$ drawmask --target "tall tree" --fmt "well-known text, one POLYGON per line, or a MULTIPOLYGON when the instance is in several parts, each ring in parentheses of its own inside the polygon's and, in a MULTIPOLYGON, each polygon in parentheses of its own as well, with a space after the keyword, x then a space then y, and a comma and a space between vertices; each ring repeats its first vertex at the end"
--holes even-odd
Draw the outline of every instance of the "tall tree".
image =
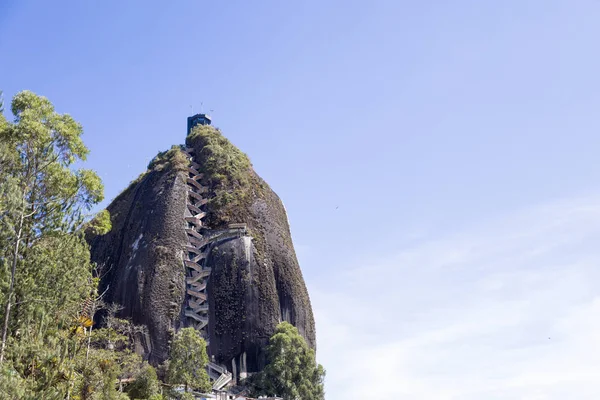
POLYGON ((174 384, 184 385, 186 393, 189 388, 203 392, 208 392, 211 388, 206 368, 208 361, 208 356, 206 352, 206 343, 198 331, 191 327, 181 329, 176 335, 171 345, 170 352, 170 356, 167 373, 169 383, 174 384))
POLYGON ((287 400, 324 400, 324 381, 325 371, 321 365, 316 363, 314 350, 311 349, 295 327, 287 322, 283 322, 277 326, 276 331, 270 339, 267 349, 268 364, 263 371, 253 378, 256 395, 275 395, 280 396, 287 400))
MULTIPOLYGON (((0 240, 0 261, 5 270, 7 286, 4 290, 0 350, 0 364, 4 361, 11 324, 11 313, 15 305, 26 304, 28 294, 35 290, 35 278, 25 273, 37 262, 45 263, 45 256, 64 240, 64 234, 72 233, 81 227, 84 221, 84 213, 103 198, 103 187, 98 176, 92 170, 72 168, 75 162, 86 159, 88 151, 81 139, 82 128, 70 115, 56 113, 50 101, 29 91, 24 91, 15 95, 11 103, 11 111, 15 117, 14 122, 0 124, 0 175, 2 197, 0 204, 3 236, 0 240), (18 277, 30 282, 30 287, 24 290, 26 285, 17 288, 15 284, 18 277)), ((85 245, 78 246, 72 243, 75 248, 87 251, 85 245)), ((89 265, 89 255, 86 263, 84 254, 81 261, 89 265)), ((49 258, 58 258, 60 254, 55 254, 49 258)), ((62 267, 66 263, 57 261, 62 267)))

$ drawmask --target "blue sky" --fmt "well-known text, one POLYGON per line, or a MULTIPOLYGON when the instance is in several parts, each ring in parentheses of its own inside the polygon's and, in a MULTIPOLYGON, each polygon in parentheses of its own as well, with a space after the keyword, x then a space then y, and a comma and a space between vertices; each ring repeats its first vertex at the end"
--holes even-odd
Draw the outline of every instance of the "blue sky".
POLYGON ((595 399, 600 393, 597 372, 600 367, 600 324, 591 317, 600 311, 600 289, 590 284, 598 281, 600 206, 600 134, 600 56, 598 50, 600 3, 596 1, 383 1, 204 1, 53 2, 4 0, 0 5, 0 87, 8 100, 19 90, 30 89, 51 99, 59 112, 69 112, 83 124, 91 154, 87 164, 103 176, 108 201, 138 175, 156 153, 184 140, 186 119, 191 111, 212 110, 215 125, 250 157, 256 169, 282 198, 288 211, 294 240, 316 312, 320 359, 327 369, 327 398, 333 400, 372 393, 408 399, 595 399))

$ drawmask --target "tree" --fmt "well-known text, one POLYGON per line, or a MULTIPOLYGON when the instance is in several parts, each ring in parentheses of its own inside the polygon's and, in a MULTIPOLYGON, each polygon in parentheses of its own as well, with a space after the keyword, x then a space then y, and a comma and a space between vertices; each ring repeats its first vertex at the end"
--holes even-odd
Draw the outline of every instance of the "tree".
MULTIPOLYGON (((101 234, 110 229, 110 217, 105 212, 86 224, 86 212, 103 198, 103 187, 97 175, 89 170, 72 168, 74 163, 85 158, 88 151, 81 140, 81 126, 68 115, 57 114, 48 99, 27 91, 16 94, 11 104, 15 122, 8 122, 0 113, 0 304, 2 308, 0 312, 0 398, 25 399, 69 399, 75 383, 85 370, 79 367, 86 348, 86 329, 79 323, 84 305, 96 292, 97 280, 93 275, 88 246, 84 239, 83 228, 90 228, 94 233, 101 234)), ((111 375, 111 366, 98 360, 97 366, 106 370, 105 376, 111 375)))
POLYGON ((109 305, 103 328, 93 328, 95 311, 103 305, 102 296, 97 293, 98 277, 90 260, 89 247, 84 238, 85 234, 100 235, 110 230, 110 214, 104 210, 91 219, 84 214, 103 197, 102 183, 93 171, 74 168, 74 163, 84 159, 88 152, 81 140, 81 126, 69 116, 57 114, 48 100, 27 91, 16 94, 11 105, 15 122, 8 122, 0 113, 0 306, 0 324, 2 335, 0 351, 0 398, 23 399, 112 400, 130 398, 123 390, 132 391, 133 395, 158 399, 156 372, 132 350, 134 338, 144 329, 116 317, 119 306, 109 305))
POLYGON ((203 392, 208 392, 211 388, 208 375, 206 368, 208 361, 208 357, 206 351, 206 343, 198 331, 191 327, 181 329, 176 335, 171 345, 167 374, 168 381, 172 384, 184 385, 187 393, 189 388, 203 392))
POLYGON ((275 395, 280 396, 287 400, 324 400, 324 382, 325 371, 321 365, 316 363, 314 350, 310 348, 304 339, 299 333, 297 328, 287 322, 283 322, 278 325, 275 332, 271 338, 267 347, 267 354, 268 364, 262 372, 253 377, 252 382, 256 395, 275 395))
MULTIPOLYGON (((103 199, 103 187, 99 178, 92 170, 72 168, 74 163, 87 157, 88 151, 81 139, 82 127, 70 115, 56 113, 50 101, 29 91, 24 91, 15 95, 11 104, 11 110, 15 118, 13 123, 0 124, 0 179, 3 183, 0 190, 4 196, 0 201, 0 212, 2 223, 3 239, 0 243, 0 259, 7 272, 7 286, 2 299, 4 303, 1 328, 0 363, 4 361, 11 323, 12 308, 29 300, 17 298, 17 294, 27 296, 24 285, 15 285, 18 275, 31 283, 35 278, 25 273, 31 258, 43 259, 46 255, 42 250, 35 254, 36 248, 52 249, 52 243, 60 243, 63 234, 70 234, 81 228, 84 221, 84 213, 103 199)), ((89 255, 84 269, 89 270, 89 255)), ((82 242, 82 249, 87 249, 82 242)))
POLYGON ((159 381, 155 369, 147 363, 145 362, 134 377, 133 383, 128 386, 126 390, 131 399, 149 399, 159 394, 160 388, 159 381))

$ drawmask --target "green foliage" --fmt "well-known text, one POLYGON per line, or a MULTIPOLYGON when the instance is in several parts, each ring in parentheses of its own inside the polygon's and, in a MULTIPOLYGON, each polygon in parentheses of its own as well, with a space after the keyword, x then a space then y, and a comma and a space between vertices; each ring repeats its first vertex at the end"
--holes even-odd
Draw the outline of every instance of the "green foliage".
POLYGON ((166 168, 176 171, 185 171, 190 163, 181 149, 181 146, 174 145, 167 151, 160 152, 151 161, 148 165, 148 170, 162 171, 166 168))
POLYGON ((94 349, 89 355, 86 361, 81 360, 81 376, 76 385, 75 395, 82 400, 105 400, 117 398, 117 388, 115 384, 118 378, 120 370, 118 360, 115 353, 111 351, 103 349, 94 349))
POLYGON ((110 214, 108 210, 103 210, 96 214, 96 215, 85 227, 91 234, 96 235, 103 235, 109 232, 112 228, 111 218, 110 214))
POLYGON ((251 185, 251 164, 249 158, 221 134, 219 130, 211 126, 198 125, 191 131, 186 140, 187 145, 194 147, 196 151, 195 160, 204 167, 202 171, 215 196, 210 199, 209 208, 209 215, 207 219, 210 225, 215 226, 226 224, 235 218, 236 209, 249 197, 251 185))
POLYGON ((287 322, 279 324, 274 334, 270 339, 267 349, 268 364, 263 371, 253 377, 252 382, 256 395, 276 395, 288 400, 324 400, 324 387, 323 383, 325 371, 321 365, 316 363, 314 351, 308 345, 295 327, 287 322))
POLYGON ((172 384, 184 385, 187 393, 188 388, 204 392, 209 391, 211 387, 206 369, 208 358, 206 351, 206 343, 198 331, 191 327, 181 329, 176 335, 171 345, 167 374, 168 382, 172 384))
POLYGON ((186 141, 189 145, 194 146, 197 150, 196 157, 199 163, 204 166, 204 171, 209 177, 212 183, 219 184, 224 186, 237 185, 244 186, 247 182, 247 173, 251 165, 249 158, 236 147, 215 128, 207 125, 198 125, 191 132, 186 141))
POLYGON ((15 119, 10 135, 12 139, 18 146, 20 150, 29 150, 29 160, 22 160, 29 166, 37 159, 49 156, 49 160, 57 162, 51 166, 68 166, 78 159, 85 160, 89 152, 81 140, 82 127, 70 115, 56 113, 52 104, 47 98, 37 95, 29 91, 23 91, 16 94, 11 103, 11 109, 15 119))
POLYGON ((7 195, 0 200, 1 223, 0 228, 0 286, 4 308, 2 315, 2 336, 0 348, 0 363, 4 360, 8 344, 25 322, 39 321, 40 315, 53 313, 61 317, 55 321, 58 325, 75 316, 77 305, 90 294, 93 284, 87 247, 77 232, 84 221, 84 212, 103 199, 103 187, 99 178, 92 170, 72 168, 75 162, 86 158, 88 151, 81 139, 82 128, 70 115, 56 113, 49 100, 28 91, 16 94, 11 104, 14 122, 3 124, 0 130, 0 192, 7 195), (12 311, 15 304, 19 304, 16 315, 12 311))
MULTIPOLYGON (((76 356, 83 344, 82 338, 77 335, 73 335, 70 329, 60 329, 60 325, 57 325, 55 317, 58 317, 58 321, 66 321, 62 311, 58 309, 56 315, 39 312, 38 319, 28 321, 20 327, 18 335, 9 339, 8 358, 2 365, 6 371, 10 371, 12 380, 15 386, 19 388, 20 393, 14 393, 12 398, 17 399, 41 398, 48 399, 62 399, 68 391, 72 381, 76 365, 76 356)), ((4 386, 0 383, 0 388, 4 386)))
POLYGON ((89 297, 96 285, 91 273, 89 249, 83 238, 79 235, 57 232, 53 232, 40 237, 36 243, 28 249, 27 260, 20 263, 15 275, 15 296, 18 300, 20 306, 16 309, 15 318, 22 323, 39 320, 42 315, 56 315, 55 322, 65 326, 71 324, 76 317, 81 308, 82 303, 89 297))
POLYGON ((147 363, 143 363, 138 372, 134 376, 134 381, 132 384, 128 385, 126 391, 131 399, 150 399, 159 395, 160 385, 155 369, 147 363))
POLYGON ((33 395, 27 387, 26 383, 22 377, 9 365, 3 364, 5 365, 0 365, 0 399, 24 399, 33 395))
POLYGON ((104 328, 93 330, 89 323, 95 309, 87 316, 82 309, 96 294, 97 279, 94 275, 88 246, 83 237, 83 228, 90 228, 96 235, 110 230, 110 217, 105 210, 87 224, 85 213, 103 199, 103 186, 98 176, 91 169, 74 169, 74 163, 85 160, 88 151, 81 140, 82 127, 69 115, 56 113, 47 99, 26 91, 17 94, 10 105, 16 120, 9 123, 0 115, 0 302, 4 306, 0 313, 2 328, 2 346, 0 352, 0 398, 19 400, 47 399, 100 400, 129 398, 117 383, 138 376, 154 389, 156 385, 148 365, 131 351, 132 338, 137 328, 109 313, 110 319, 104 328))
POLYGON ((4 185, 4 191, 11 191, 13 198, 0 201, 0 210, 4 211, 3 220, 5 229, 13 230, 15 234, 22 228, 21 236, 13 238, 13 245, 18 239, 27 238, 27 243, 32 243, 38 237, 49 231, 72 231, 80 226, 84 218, 84 212, 103 199, 103 188, 99 177, 93 171, 85 169, 73 169, 73 164, 79 160, 85 160, 88 152, 81 139, 82 128, 70 115, 56 113, 51 103, 46 98, 38 96, 28 91, 17 93, 12 102, 12 110, 15 116, 15 122, 4 125, 0 133, 0 159, 2 180, 9 179, 4 185), (21 217, 25 218, 21 225, 21 217))

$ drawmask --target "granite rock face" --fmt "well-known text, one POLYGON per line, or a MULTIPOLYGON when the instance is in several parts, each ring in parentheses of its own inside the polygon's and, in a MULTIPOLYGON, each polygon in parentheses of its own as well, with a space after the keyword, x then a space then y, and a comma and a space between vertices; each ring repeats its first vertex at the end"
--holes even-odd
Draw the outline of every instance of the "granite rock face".
POLYGON ((182 250, 187 240, 182 228, 181 217, 185 211, 186 185, 181 173, 173 171, 157 171, 153 170, 144 174, 108 206, 113 228, 108 234, 90 239, 92 261, 97 264, 101 272, 100 293, 105 292, 103 300, 108 303, 116 303, 124 307, 119 316, 131 319, 134 324, 147 326, 147 334, 139 337, 135 350, 148 356, 151 361, 158 363, 168 358, 168 342, 173 329, 177 328, 184 299, 184 271, 182 265, 182 250))
POLYGON ((207 261, 213 272, 209 281, 210 320, 215 322, 209 325, 210 339, 210 354, 215 356, 217 360, 229 366, 233 359, 237 371, 256 372, 265 366, 264 348, 279 322, 287 321, 295 325, 313 349, 316 344, 314 322, 310 302, 292 244, 285 210, 281 201, 274 192, 267 188, 262 194, 252 199, 243 222, 247 223, 253 236, 230 240, 213 248, 207 261))
MULTIPOLYGON (((211 154, 211 158, 194 160, 207 170, 205 183, 210 189, 208 195, 211 200, 206 206, 208 214, 205 224, 207 230, 218 230, 230 223, 244 223, 249 227, 246 236, 235 237, 212 246, 204 265, 212 270, 207 286, 209 310, 208 336, 210 357, 216 362, 225 366, 238 378, 262 370, 265 364, 265 347, 279 322, 288 321, 297 327, 312 348, 316 345, 314 321, 309 297, 293 247, 286 212, 281 200, 250 167, 237 171, 238 181, 213 178, 215 157, 227 167, 227 154, 211 154)), ((101 291, 106 291, 104 301, 123 305, 120 316, 147 327, 147 333, 139 335, 136 346, 155 365, 167 359, 170 336, 178 329, 189 324, 182 311, 185 303, 185 268, 183 264, 184 250, 187 243, 185 228, 187 161, 183 152, 175 147, 167 153, 159 155, 150 165, 148 171, 135 181, 108 206, 113 226, 112 231, 103 236, 89 237, 93 262, 97 263, 102 274, 101 291)), ((201 138, 188 138, 188 143, 199 155, 210 144, 201 138)), ((233 148, 213 127, 207 132, 233 148)), ((227 174, 228 168, 220 168, 227 174)))

